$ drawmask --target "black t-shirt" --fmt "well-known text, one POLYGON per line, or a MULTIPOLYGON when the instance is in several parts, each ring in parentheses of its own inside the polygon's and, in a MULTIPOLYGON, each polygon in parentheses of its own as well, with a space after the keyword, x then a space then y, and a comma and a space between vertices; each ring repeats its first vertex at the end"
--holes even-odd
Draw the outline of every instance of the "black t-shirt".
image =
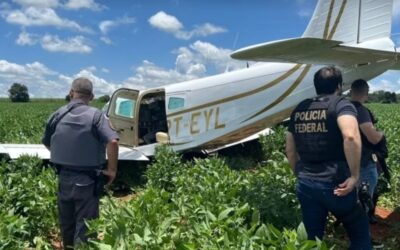
MULTIPOLYGON (((366 137, 362 132, 360 128, 360 131, 362 142, 361 165, 361 168, 365 167, 372 158, 372 156, 373 150, 368 147, 367 145, 371 145, 366 137)), ((374 123, 369 110, 359 102, 352 102, 356 108, 357 110, 358 115, 357 116, 357 120, 359 124, 359 126, 365 123, 369 122, 374 123)))

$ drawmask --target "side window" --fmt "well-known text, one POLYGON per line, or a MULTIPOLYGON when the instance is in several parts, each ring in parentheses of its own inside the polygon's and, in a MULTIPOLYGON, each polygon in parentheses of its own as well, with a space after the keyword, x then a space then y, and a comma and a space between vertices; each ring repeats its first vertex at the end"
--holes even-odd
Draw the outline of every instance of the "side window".
POLYGON ((181 108, 183 108, 185 103, 185 99, 180 97, 170 97, 169 100, 168 104, 168 108, 169 110, 173 110, 181 108))
POLYGON ((135 101, 133 100, 121 97, 117 97, 114 113, 119 116, 121 116, 127 118, 134 118, 135 101))

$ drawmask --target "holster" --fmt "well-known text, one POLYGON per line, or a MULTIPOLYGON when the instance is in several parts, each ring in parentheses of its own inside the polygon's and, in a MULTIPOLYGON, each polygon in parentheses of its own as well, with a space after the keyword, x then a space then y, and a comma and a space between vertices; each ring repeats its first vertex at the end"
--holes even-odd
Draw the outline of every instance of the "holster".
POLYGON ((106 185, 108 181, 108 177, 107 176, 103 174, 102 170, 95 170, 94 182, 95 186, 94 191, 94 195, 99 197, 103 197, 106 193, 105 189, 105 185, 106 185))

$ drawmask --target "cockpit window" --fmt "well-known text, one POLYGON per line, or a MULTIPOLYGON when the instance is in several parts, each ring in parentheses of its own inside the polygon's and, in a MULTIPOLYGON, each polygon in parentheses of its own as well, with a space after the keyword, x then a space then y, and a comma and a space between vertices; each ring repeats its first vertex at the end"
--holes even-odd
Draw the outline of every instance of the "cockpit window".
POLYGON ((182 108, 184 107, 184 103, 185 99, 184 98, 176 97, 170 97, 169 100, 168 104, 168 108, 169 110, 173 110, 177 109, 182 108))
POLYGON ((127 118, 134 118, 134 114, 135 104, 136 104, 135 100, 125 98, 121 97, 117 97, 114 113, 119 116, 121 116, 127 118))

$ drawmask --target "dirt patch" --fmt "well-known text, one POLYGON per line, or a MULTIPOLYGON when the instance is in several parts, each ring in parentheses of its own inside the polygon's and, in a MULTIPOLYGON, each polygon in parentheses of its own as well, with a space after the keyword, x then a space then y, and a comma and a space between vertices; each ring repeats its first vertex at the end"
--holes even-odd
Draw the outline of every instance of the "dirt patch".
POLYGON ((372 237, 375 239, 383 241, 389 240, 394 241, 400 243, 400 214, 399 209, 393 210, 389 210, 381 207, 377 207, 375 214, 378 220, 378 224, 371 225, 371 229, 372 237))
POLYGON ((116 198, 119 200, 126 202, 136 198, 139 195, 136 193, 130 193, 132 194, 123 195, 125 196, 115 197, 116 198))

